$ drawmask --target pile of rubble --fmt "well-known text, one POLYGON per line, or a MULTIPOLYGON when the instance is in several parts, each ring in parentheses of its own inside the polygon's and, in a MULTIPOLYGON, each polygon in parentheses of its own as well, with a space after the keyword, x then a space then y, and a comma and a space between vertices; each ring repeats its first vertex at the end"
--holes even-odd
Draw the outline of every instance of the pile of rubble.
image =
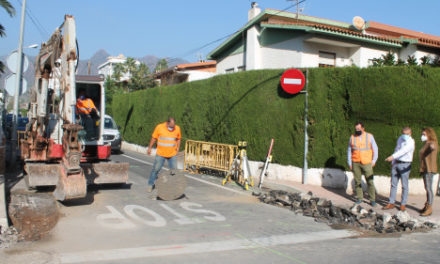
POLYGON ((2 225, 0 233, 0 248, 8 248, 14 245, 18 242, 24 239, 22 237, 19 233, 13 226, 6 228, 5 229, 2 225))
POLYGON ((305 216, 314 217, 316 222, 323 222, 335 227, 340 226, 344 226, 378 232, 379 233, 391 233, 409 231, 425 231, 436 227, 436 225, 430 222, 424 222, 412 217, 405 211, 400 211, 396 214, 392 216, 389 214, 378 214, 373 209, 367 210, 359 205, 348 208, 340 207, 333 205, 331 201, 323 198, 314 197, 312 193, 293 193, 277 190, 272 190, 266 193, 254 192, 253 195, 257 196, 262 202, 292 210, 296 214, 301 214, 305 216))

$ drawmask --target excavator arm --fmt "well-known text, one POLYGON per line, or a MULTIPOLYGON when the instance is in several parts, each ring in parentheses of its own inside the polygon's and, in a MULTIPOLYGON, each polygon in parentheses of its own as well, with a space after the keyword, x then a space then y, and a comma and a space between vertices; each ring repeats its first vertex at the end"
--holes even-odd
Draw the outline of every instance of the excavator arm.
POLYGON ((75 73, 78 60, 78 50, 76 38, 76 27, 74 17, 70 15, 66 15, 61 26, 57 28, 48 41, 42 44, 36 61, 35 84, 31 91, 31 100, 28 115, 31 124, 27 127, 25 139, 21 140, 21 155, 25 162, 26 179, 28 186, 33 187, 49 185, 56 185, 54 196, 59 200, 67 200, 85 197, 87 192, 87 182, 84 171, 84 167, 88 171, 95 166, 100 169, 90 171, 101 171, 100 175, 91 175, 100 183, 125 183, 128 179, 128 164, 100 163, 82 164, 82 145, 77 133, 84 128, 77 123, 75 114, 76 100, 76 84, 75 73), (119 175, 114 175, 113 171, 119 171, 119 175), (106 175, 110 175, 108 181, 106 181, 106 175), (116 166, 120 170, 115 170, 116 166))

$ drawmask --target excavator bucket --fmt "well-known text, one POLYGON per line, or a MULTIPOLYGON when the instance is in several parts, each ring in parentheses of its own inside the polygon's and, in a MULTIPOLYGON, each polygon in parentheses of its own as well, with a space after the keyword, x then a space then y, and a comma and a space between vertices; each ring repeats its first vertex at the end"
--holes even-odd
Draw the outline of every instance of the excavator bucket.
POLYGON ((86 180, 82 171, 72 174, 67 174, 61 164, 27 163, 25 166, 26 175, 25 179, 26 183, 29 187, 48 186, 56 186, 54 193, 55 198, 60 201, 82 198, 86 196, 87 190, 86 180))
POLYGON ((29 163, 26 163, 24 167, 26 174, 25 179, 27 186, 32 188, 40 186, 56 186, 61 175, 61 168, 59 163, 55 164, 30 163, 29 163))
POLYGON ((129 163, 115 163, 104 162, 100 163, 82 163, 81 166, 83 170, 89 184, 116 184, 127 183, 128 179, 129 163))
POLYGON ((29 163, 25 163, 26 178, 25 176, 26 183, 29 187, 48 186, 56 186, 54 193, 55 198, 60 201, 76 199, 85 197, 87 193, 87 184, 118 184, 127 183, 128 179, 129 163, 123 163, 104 162, 100 163, 80 163, 82 170, 77 173, 67 173, 62 164, 29 163))
POLYGON ((55 190, 53 194, 56 199, 60 201, 70 200, 75 199, 84 198, 87 193, 87 183, 84 175, 82 171, 78 173, 68 175, 67 173, 63 172, 58 182, 55 190))

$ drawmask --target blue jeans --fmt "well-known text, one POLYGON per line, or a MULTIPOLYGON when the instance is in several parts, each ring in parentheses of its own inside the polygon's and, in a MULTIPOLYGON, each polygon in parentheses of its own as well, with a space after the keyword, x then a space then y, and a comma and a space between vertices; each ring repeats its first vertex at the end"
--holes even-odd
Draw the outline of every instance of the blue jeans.
POLYGON ((391 188, 389 200, 390 205, 395 203, 397 188, 399 180, 399 178, 401 179, 402 189, 401 201, 401 205, 405 205, 407 204, 408 192, 408 181, 411 168, 411 163, 407 162, 403 163, 397 163, 392 166, 391 179, 391 188))
POLYGON ((176 169, 177 167, 177 160, 176 156, 175 156, 168 158, 157 155, 156 155, 152 170, 149 178, 148 185, 153 186, 158 176, 159 171, 160 171, 164 164, 165 160, 169 161, 168 162, 168 167, 171 169, 176 169))
POLYGON ((427 195, 427 203, 430 205, 434 204, 433 203, 434 198, 432 185, 433 177, 433 173, 429 172, 425 172, 424 174, 423 172, 423 177, 425 188, 427 195))

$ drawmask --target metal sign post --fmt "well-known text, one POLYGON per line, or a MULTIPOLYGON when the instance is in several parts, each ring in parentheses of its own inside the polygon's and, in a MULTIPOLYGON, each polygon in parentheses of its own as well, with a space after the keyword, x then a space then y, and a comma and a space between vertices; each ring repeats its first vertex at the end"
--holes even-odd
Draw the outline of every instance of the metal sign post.
POLYGON ((25 20, 26 0, 23 0, 22 5, 21 20, 20 31, 18 51, 18 56, 19 60, 17 64, 17 69, 16 74, 17 74, 15 90, 14 101, 13 115, 12 122, 12 131, 11 150, 12 156, 10 161, 13 168, 15 165, 16 160, 17 136, 17 122, 19 102, 19 96, 22 78, 23 56, 23 44, 24 26, 25 20))
POLYGON ((304 127, 304 154, 303 167, 302 182, 303 184, 307 184, 307 180, 308 164, 307 160, 308 152, 308 131, 307 133, 308 125, 308 90, 307 92, 308 86, 308 74, 309 72, 307 68, 306 73, 306 79, 305 90, 300 92, 305 94, 305 107, 304 118, 305 122, 304 127))
POLYGON ((296 69, 289 69, 284 72, 281 78, 281 85, 285 92, 292 94, 301 93, 305 94, 305 107, 304 118, 305 122, 304 129, 304 154, 303 169, 303 173, 302 178, 303 184, 307 184, 307 177, 308 165, 307 161, 308 151, 308 135, 307 131, 308 127, 308 119, 307 115, 308 111, 308 94, 307 90, 308 82, 308 77, 309 69, 306 70, 306 78, 300 70, 296 69), (305 87, 304 91, 301 90, 305 87))

